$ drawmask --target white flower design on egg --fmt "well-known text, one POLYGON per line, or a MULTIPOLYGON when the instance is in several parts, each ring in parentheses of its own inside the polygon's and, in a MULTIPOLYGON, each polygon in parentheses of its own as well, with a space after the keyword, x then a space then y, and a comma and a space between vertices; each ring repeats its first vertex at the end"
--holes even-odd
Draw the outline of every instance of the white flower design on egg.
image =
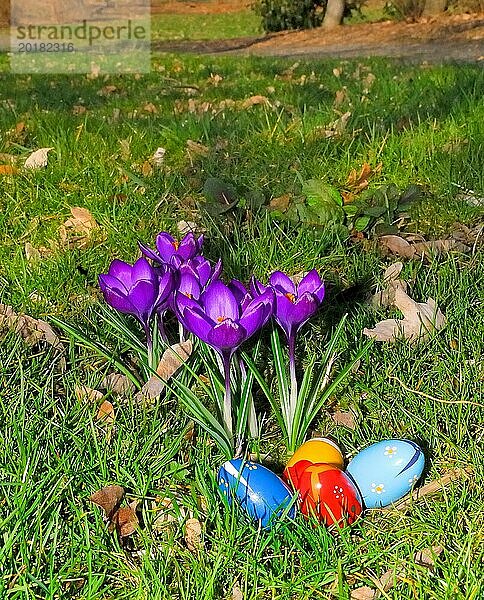
POLYGON ((384 455, 389 457, 393 457, 397 452, 397 450, 396 446, 386 446, 385 448, 384 455))
POLYGON ((251 462, 248 462, 247 464, 247 468, 250 470, 257 470, 257 465, 251 462))
POLYGON ((384 485, 383 483, 378 484, 372 483, 371 486, 371 491, 378 494, 381 494, 385 492, 384 485))
POLYGON ((344 496, 344 492, 343 488, 342 488, 337 485, 334 486, 333 494, 334 494, 336 499, 338 499, 341 497, 339 496, 344 496))

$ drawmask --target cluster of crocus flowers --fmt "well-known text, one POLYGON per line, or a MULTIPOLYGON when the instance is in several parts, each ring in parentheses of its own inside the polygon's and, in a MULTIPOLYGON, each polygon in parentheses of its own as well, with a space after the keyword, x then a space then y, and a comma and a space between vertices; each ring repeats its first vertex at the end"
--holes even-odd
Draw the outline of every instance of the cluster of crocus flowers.
POLYGON ((135 316, 142 325, 146 335, 149 357, 152 343, 151 329, 156 316, 163 340, 169 342, 163 327, 163 316, 168 309, 175 314, 183 328, 214 349, 221 357, 225 382, 223 425, 228 435, 232 437, 232 404, 230 376, 232 359, 238 349, 273 317, 284 332, 288 342, 291 383, 291 407, 297 400, 297 388, 295 354, 297 332, 318 309, 324 297, 324 285, 316 270, 312 270, 297 284, 285 274, 279 271, 272 273, 266 286, 252 277, 249 290, 239 281, 233 280, 226 284, 220 280, 222 265, 220 260, 214 265, 202 255, 203 236, 196 238, 191 232, 179 241, 166 232, 160 232, 156 238, 156 250, 139 243, 143 256, 132 265, 119 260, 112 261, 107 274, 99 275, 99 283, 106 302, 118 311, 135 316))

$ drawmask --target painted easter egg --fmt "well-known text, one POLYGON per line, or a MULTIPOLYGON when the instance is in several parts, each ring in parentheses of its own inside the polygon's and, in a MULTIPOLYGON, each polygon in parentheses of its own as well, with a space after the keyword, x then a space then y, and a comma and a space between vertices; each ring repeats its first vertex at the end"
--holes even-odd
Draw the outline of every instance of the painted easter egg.
POLYGON ((359 452, 350 462, 347 468, 347 472, 353 480, 360 491, 366 508, 377 508, 386 506, 397 501, 407 494, 422 474, 425 460, 422 450, 414 442, 407 440, 389 439, 373 444, 359 452))
POLYGON ((341 526, 353 523, 363 510, 362 501, 359 491, 345 472, 333 465, 323 464, 313 464, 306 468, 299 480, 297 489, 299 494, 301 512, 306 516, 315 515, 320 522, 329 526, 337 523, 341 526))
POLYGON ((296 488, 300 477, 306 468, 312 464, 318 463, 321 464, 328 464, 343 469, 344 463, 343 455, 340 449, 335 442, 328 438, 313 438, 300 446, 289 460, 283 474, 284 479, 296 488))
POLYGON ((217 478, 220 490, 226 495, 229 501, 234 497, 242 509, 253 519, 259 522, 265 528, 270 528, 274 521, 283 514, 287 514, 291 518, 295 518, 295 508, 292 504, 293 495, 288 486, 274 473, 265 467, 255 462, 238 459, 226 461, 219 470, 217 478))

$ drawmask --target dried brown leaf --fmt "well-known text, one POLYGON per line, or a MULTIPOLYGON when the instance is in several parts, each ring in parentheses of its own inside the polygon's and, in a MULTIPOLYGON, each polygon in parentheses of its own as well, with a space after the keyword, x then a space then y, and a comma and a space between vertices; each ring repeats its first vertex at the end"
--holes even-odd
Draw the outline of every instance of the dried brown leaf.
POLYGON ((241 589, 238 583, 235 583, 232 590, 232 596, 231 600, 243 600, 243 594, 241 589))
POLYGON ((195 234, 195 235, 199 235, 206 232, 206 229, 193 221, 188 221, 182 220, 177 223, 177 228, 182 237, 191 232, 195 234))
POLYGON ((88 209, 80 207, 71 207, 71 216, 59 227, 59 234, 62 244, 69 248, 74 247, 82 249, 88 247, 98 235, 99 231, 99 227, 93 216, 88 209))
POLYGON ((47 166, 48 160, 48 152, 54 148, 40 148, 29 155, 24 164, 24 168, 29 169, 36 169, 41 168, 47 166))
POLYGON ((19 172, 18 168, 12 165, 8 164, 1 164, 0 167, 0 175, 14 175, 18 173, 19 172))
POLYGON ((72 114, 75 115, 81 115, 86 113, 87 112, 87 108, 83 105, 74 105, 72 108, 72 114))
POLYGON ((340 137, 344 132, 346 128, 349 119, 352 113, 349 111, 347 111, 334 121, 330 123, 327 127, 323 128, 317 127, 315 132, 322 132, 325 138, 333 138, 340 137))
POLYGON ((403 268, 403 262, 397 262, 390 265, 385 271, 383 277, 384 282, 387 283, 398 279, 403 268))
POLYGON ((156 114, 158 113, 158 109, 153 103, 149 102, 147 102, 143 107, 143 111, 152 114, 156 114))
POLYGON ((92 403, 97 403, 101 401, 104 396, 103 393, 98 390, 83 385, 81 386, 76 386, 74 391, 77 399, 79 402, 92 403))
POLYGON ((432 547, 423 549, 424 550, 419 551, 414 554, 414 561, 418 564, 432 570, 435 565, 436 560, 445 549, 441 546, 436 545, 432 547))
POLYGON ((138 518, 136 514, 136 510, 138 502, 134 501, 126 507, 121 507, 112 515, 112 522, 118 533, 121 538, 132 535, 136 530, 139 524, 138 518))
POLYGON ((418 303, 408 296, 404 290, 397 288, 395 291, 395 298, 394 305, 403 313, 404 319, 390 319, 379 322, 373 329, 364 328, 363 333, 369 337, 378 341, 382 341, 393 342, 402 337, 410 341, 425 340, 432 331, 441 329, 446 324, 446 319, 432 298, 428 298, 426 303, 418 303))
POLYGON ((109 485, 96 492, 89 497, 89 500, 103 509, 107 518, 111 519, 119 507, 124 495, 125 491, 123 487, 116 485, 109 485))
POLYGON ((197 552, 201 549, 203 545, 201 537, 202 532, 202 528, 201 524, 199 520, 195 518, 191 518, 186 521, 184 538, 188 548, 192 552, 197 552))
POLYGON ((371 177, 381 172, 383 166, 381 162, 373 169, 366 161, 362 166, 359 172, 355 169, 352 169, 345 184, 346 188, 355 195, 359 193, 363 190, 368 187, 371 177))
POLYGON ((110 401, 106 400, 100 406, 96 416, 96 420, 105 423, 109 425, 113 424, 115 419, 115 412, 113 404, 110 401))
POLYGON ((344 87, 341 89, 336 91, 335 98, 333 103, 335 107, 338 107, 342 105, 348 98, 347 89, 348 88, 344 87))
POLYGON ((33 345, 39 342, 45 342, 61 352, 66 349, 60 339, 48 323, 42 320, 31 317, 20 313, 16 313, 11 306, 0 304, 0 337, 7 331, 13 331, 19 334, 29 346, 33 345))
POLYGON ((33 246, 28 242, 27 241, 24 247, 26 257, 28 264, 33 265, 37 263, 41 260, 41 254, 39 250, 33 246))
POLYGON ((160 166, 163 164, 166 152, 166 149, 162 147, 158 147, 154 154, 153 153, 152 161, 155 166, 160 166))
POLYGON ((260 95, 254 95, 244 100, 241 104, 241 109, 245 110, 255 105, 270 105, 270 101, 269 100, 266 96, 260 95))
POLYGON ((117 86, 113 85, 104 85, 97 93, 97 95, 102 96, 108 96, 112 94, 118 90, 117 86))
POLYGON ((269 206, 270 209, 285 212, 289 207, 290 202, 291 198, 290 194, 284 194, 284 195, 274 198, 270 201, 269 206))
POLYGON ((420 256, 424 255, 428 258, 437 255, 445 254, 451 251, 466 252, 470 250, 470 247, 454 239, 450 238, 448 239, 444 239, 414 243, 413 245, 414 253, 420 256))
POLYGON ((104 378, 102 382, 102 387, 115 393, 121 395, 128 395, 134 392, 136 388, 131 380, 125 375, 118 373, 111 373, 104 378))
POLYGON ((194 157, 199 156, 204 157, 209 154, 210 150, 207 146, 189 139, 188 139, 186 144, 186 148, 189 155, 194 157))
POLYGON ((336 425, 341 425, 349 429, 354 430, 356 429, 356 419, 354 413, 351 411, 343 411, 337 410, 330 416, 336 425))
POLYGON ((144 177, 148 177, 152 175, 153 173, 153 167, 150 161, 144 161, 142 165, 141 166, 141 172, 144 177))
POLYGON ((187 340, 187 341, 174 345, 163 353, 162 358, 157 368, 157 374, 165 381, 166 381, 175 374, 178 369, 190 356, 192 351, 193 345, 191 340, 187 340))
POLYGON ((168 381, 176 372, 184 362, 188 359, 191 354, 193 345, 190 339, 186 341, 172 346, 164 352, 156 371, 158 376, 153 376, 146 382, 141 391, 136 394, 135 399, 139 401, 153 400, 161 395, 164 387, 164 382, 168 381))
POLYGON ((351 600, 374 600, 378 591, 368 586, 362 586, 351 591, 351 595, 350 596, 351 600))
POLYGON ((380 237, 378 241, 379 245, 384 252, 388 254, 394 254, 401 257, 406 258, 413 258, 415 255, 415 248, 407 241, 401 237, 396 235, 385 235, 380 237))

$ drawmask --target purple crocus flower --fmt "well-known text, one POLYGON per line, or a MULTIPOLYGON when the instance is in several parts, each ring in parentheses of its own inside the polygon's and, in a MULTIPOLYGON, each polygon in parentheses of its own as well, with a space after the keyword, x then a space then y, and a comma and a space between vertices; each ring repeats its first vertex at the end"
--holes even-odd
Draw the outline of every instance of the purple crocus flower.
POLYGON ((269 287, 275 292, 275 299, 274 318, 286 334, 289 352, 289 365, 291 385, 290 404, 290 410, 294 412, 297 399, 298 388, 296 375, 295 350, 297 332, 316 312, 324 299, 325 291, 324 283, 316 270, 310 270, 297 285, 285 274, 277 270, 269 277, 269 286, 264 286, 253 277, 251 284, 252 291, 260 293, 269 287))
POLYGON ((132 265, 117 259, 113 260, 109 268, 108 273, 99 275, 99 285, 107 303, 118 311, 135 316, 141 323, 145 331, 149 350, 152 344, 150 326, 150 321, 154 313, 167 299, 173 290, 173 273, 168 270, 160 275, 148 262, 145 258, 141 257, 132 265))
POLYGON ((274 292, 270 288, 261 294, 257 294, 243 305, 232 289, 236 289, 241 293, 245 291, 244 298, 248 293, 240 282, 231 282, 230 287, 219 280, 210 283, 197 300, 184 293, 180 290, 175 293, 175 301, 182 324, 190 331, 217 351, 222 358, 224 367, 225 385, 224 420, 228 432, 232 435, 232 417, 230 383, 230 367, 232 356, 240 346, 266 323, 272 314, 274 297, 274 292))
POLYGON ((183 263, 179 266, 178 270, 181 276, 189 274, 195 277, 198 281, 202 289, 212 282, 219 278, 222 268, 222 263, 220 259, 218 261, 214 266, 206 258, 201 255, 197 255, 183 263))
POLYGON ((285 332, 289 341, 294 338, 302 325, 308 321, 310 317, 314 315, 318 309, 324 298, 325 292, 324 283, 316 270, 310 270, 297 285, 285 274, 279 271, 275 271, 270 277, 269 281, 270 287, 275 291, 276 302, 274 316, 277 322, 285 332))
POLYGON ((163 263, 171 265, 177 268, 183 263, 199 255, 203 244, 203 234, 197 240, 192 232, 188 233, 181 241, 178 241, 166 232, 160 232, 156 238, 156 251, 139 242, 139 247, 144 255, 154 261, 163 264, 163 263))

